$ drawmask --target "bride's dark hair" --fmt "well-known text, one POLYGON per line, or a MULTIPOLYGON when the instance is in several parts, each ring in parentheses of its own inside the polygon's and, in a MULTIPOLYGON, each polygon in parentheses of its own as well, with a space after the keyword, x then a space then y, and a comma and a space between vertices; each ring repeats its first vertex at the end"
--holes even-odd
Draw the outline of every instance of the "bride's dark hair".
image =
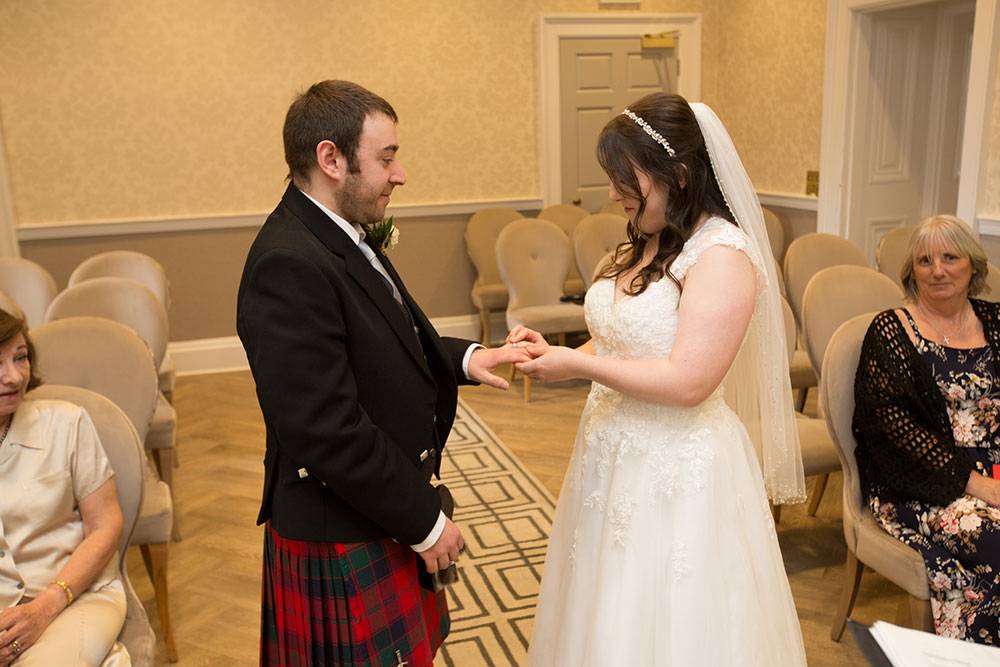
MULTIPOLYGON (((664 186, 667 195, 666 225, 660 234, 657 252, 651 263, 641 269, 624 289, 627 294, 635 296, 643 292, 651 282, 666 276, 680 287, 680 283, 670 272, 670 266, 680 253, 704 212, 734 222, 713 172, 704 139, 693 111, 684 98, 675 94, 653 93, 627 107, 647 123, 669 143, 674 152, 673 156, 638 124, 626 115, 617 115, 605 125, 598 140, 597 155, 599 163, 619 192, 641 202, 634 219, 641 220, 646 204, 635 173, 637 169, 649 175, 654 183, 664 186)), ((627 241, 617 247, 611 264, 601 272, 600 277, 614 279, 634 268, 641 260, 649 236, 643 234, 631 220, 627 228, 627 241)))

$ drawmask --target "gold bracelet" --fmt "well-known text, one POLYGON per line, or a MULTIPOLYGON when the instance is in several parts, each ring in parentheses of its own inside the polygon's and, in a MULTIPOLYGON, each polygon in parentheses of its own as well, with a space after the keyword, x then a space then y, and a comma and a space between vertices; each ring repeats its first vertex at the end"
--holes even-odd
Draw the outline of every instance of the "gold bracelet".
POLYGON ((62 589, 66 597, 68 606, 72 603, 74 599, 74 595, 71 588, 65 581, 61 580, 53 580, 52 584, 56 585, 62 589))

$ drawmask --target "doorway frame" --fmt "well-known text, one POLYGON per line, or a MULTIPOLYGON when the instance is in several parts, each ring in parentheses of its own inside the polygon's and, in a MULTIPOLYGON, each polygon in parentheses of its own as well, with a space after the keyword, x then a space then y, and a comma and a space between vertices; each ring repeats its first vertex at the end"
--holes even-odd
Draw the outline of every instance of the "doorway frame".
POLYGON ((539 127, 538 131, 539 173, 543 206, 562 203, 560 108, 560 80, 559 41, 566 37, 590 38, 631 37, 647 33, 675 30, 680 32, 678 92, 690 101, 701 101, 701 40, 702 18, 700 14, 665 14, 603 13, 542 15, 539 22, 539 94, 539 127))
MULTIPOLYGON (((882 11, 926 4, 936 0, 828 0, 820 161, 820 185, 816 231, 848 237, 849 222, 845 217, 851 197, 851 184, 853 148, 858 135, 853 121, 859 93, 857 72, 865 49, 862 30, 873 14, 882 11)), ((957 215, 978 231, 977 213, 980 195, 986 184, 988 148, 997 59, 994 41, 1000 34, 999 0, 976 0, 974 25, 962 143, 961 175, 958 196, 957 215)))

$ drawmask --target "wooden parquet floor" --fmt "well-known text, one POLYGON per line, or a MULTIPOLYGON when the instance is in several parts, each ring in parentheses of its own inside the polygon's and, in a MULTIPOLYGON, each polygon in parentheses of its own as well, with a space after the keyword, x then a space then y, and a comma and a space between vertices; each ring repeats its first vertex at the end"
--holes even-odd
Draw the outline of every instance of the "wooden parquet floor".
MULTIPOLYGON (((209 665, 220 666, 257 664, 261 553, 261 529, 255 526, 262 477, 263 427, 250 374, 243 372, 180 378, 175 392, 180 468, 175 471, 175 505, 184 539, 171 545, 169 565, 170 605, 181 666, 209 665)), ((840 480, 837 474, 831 480, 816 518, 806 517, 804 506, 785 508, 777 530, 801 622, 810 666, 815 667, 866 665, 848 632, 840 643, 831 642, 828 632, 840 591, 845 550, 840 519, 840 480)), ((460 394, 553 495, 558 495, 588 388, 585 382, 535 386, 532 403, 524 404, 519 380, 508 394, 477 386, 462 389, 460 394)), ((870 571, 864 577, 853 618, 867 624, 877 619, 896 620, 898 604, 907 602, 904 593, 870 571)), ((155 630, 159 631, 152 589, 135 548, 128 556, 130 577, 149 614, 155 630)), ((159 640, 156 665, 169 665, 159 640)))

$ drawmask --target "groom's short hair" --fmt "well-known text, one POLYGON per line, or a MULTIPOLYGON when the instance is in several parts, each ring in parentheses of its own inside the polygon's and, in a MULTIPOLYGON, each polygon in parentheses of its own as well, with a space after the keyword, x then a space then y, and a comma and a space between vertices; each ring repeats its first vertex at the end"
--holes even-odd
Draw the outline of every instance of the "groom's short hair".
POLYGON ((332 141, 345 156, 351 173, 358 172, 356 154, 365 118, 372 113, 383 113, 397 123, 398 118, 393 108, 385 99, 357 84, 342 80, 326 80, 314 84, 297 98, 288 109, 283 128, 283 136, 285 159, 289 169, 288 178, 297 184, 308 184, 310 171, 316 166, 316 146, 323 140, 332 141))

